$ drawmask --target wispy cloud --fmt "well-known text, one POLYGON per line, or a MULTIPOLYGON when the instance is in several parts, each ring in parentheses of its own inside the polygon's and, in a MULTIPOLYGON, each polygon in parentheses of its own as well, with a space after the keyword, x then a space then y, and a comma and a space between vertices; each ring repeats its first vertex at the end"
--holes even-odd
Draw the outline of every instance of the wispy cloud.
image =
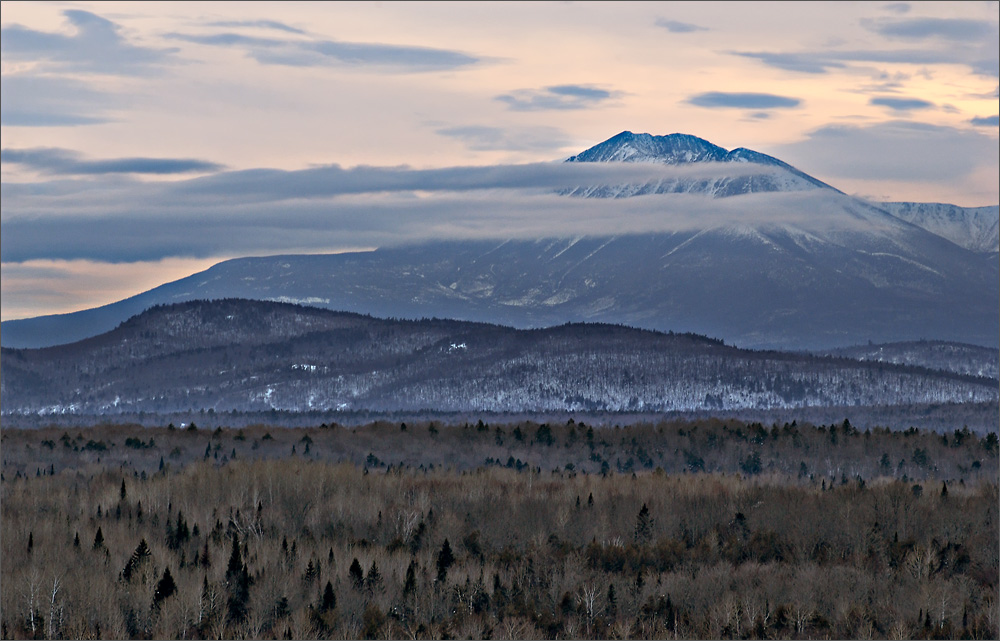
POLYGON ((898 112, 905 112, 913 110, 935 108, 934 103, 922 99, 914 98, 906 98, 886 97, 874 97, 869 100, 869 104, 876 106, 882 106, 898 112))
POLYGON ((39 31, 16 25, 5 27, 0 31, 0 51, 11 60, 45 62, 51 69, 65 71, 79 71, 127 75, 148 74, 158 66, 168 62, 175 49, 159 49, 134 45, 123 38, 117 24, 93 13, 72 9, 63 12, 64 17, 76 29, 73 35, 39 31))
POLYGON ((7 126, 30 127, 74 126, 100 124, 113 120, 111 113, 114 101, 112 96, 93 90, 86 83, 66 78, 29 75, 0 75, 0 124, 7 126))
POLYGON ((255 28, 268 29, 303 35, 307 31, 293 27, 281 22, 272 20, 242 20, 238 21, 218 21, 210 22, 205 26, 227 28, 255 28))
POLYGON ((797 107, 802 103, 800 99, 772 94, 760 93, 706 92, 688 98, 686 102, 698 106, 708 108, 738 108, 758 110, 781 108, 792 108, 797 107))
POLYGON ((641 182, 681 177, 699 179, 772 173, 775 169, 764 166, 739 163, 700 163, 678 166, 643 163, 571 163, 550 162, 507 165, 450 167, 435 169, 412 169, 404 167, 358 167, 345 169, 335 165, 292 171, 261 169, 227 172, 172 184, 162 196, 174 203, 184 199, 198 203, 217 198, 233 202, 273 202, 290 199, 327 198, 361 194, 401 192, 460 192, 490 190, 532 190, 549 191, 575 188, 584 185, 641 182))
POLYGON ((843 62, 837 61, 829 53, 791 52, 732 52, 736 55, 747 58, 758 60, 768 66, 788 71, 815 74, 826 74, 831 69, 840 69, 846 66, 843 62))
MULTIPOLYGON (((883 38, 880 48, 866 49, 842 49, 836 46, 821 50, 785 51, 731 51, 733 55, 758 60, 768 66, 798 73, 823 74, 855 64, 901 64, 924 65, 951 64, 964 65, 976 74, 996 77, 1000 75, 1000 38, 996 21, 952 18, 896 18, 864 19, 861 26, 883 38), (896 43, 905 43, 903 49, 896 43)), ((907 5, 887 5, 887 10, 895 6, 900 8, 907 5)))
POLYGON ((694 24, 661 18, 656 20, 655 25, 666 29, 672 33, 691 33, 701 31, 707 31, 707 28, 694 24))
POLYGON ((141 157, 94 160, 86 160, 78 153, 70 150, 54 148, 18 149, 4 148, 0 153, 0 159, 6 163, 19 164, 42 173, 54 175, 148 174, 161 175, 215 172, 224 169, 222 165, 206 161, 193 159, 149 158, 141 157))
POLYGON ((904 14, 908 13, 911 9, 911 5, 908 3, 892 3, 883 6, 883 10, 884 9, 891 12, 899 14, 904 14))
POLYGON ((996 127, 1000 126, 1000 116, 994 114, 993 116, 977 117, 972 118, 969 122, 975 126, 986 127, 996 127))
MULTIPOLYGON (((265 199, 216 198, 192 200, 189 194, 165 190, 155 197, 135 184, 122 186, 113 198, 98 190, 53 199, 5 222, 1 244, 5 265, 33 260, 95 260, 105 262, 149 261, 169 257, 198 257, 328 251, 448 238, 536 238, 657 232, 721 225, 801 224, 809 229, 838 228, 859 224, 854 217, 837 216, 849 199, 841 194, 767 194, 718 199, 695 195, 673 194, 620 199, 583 199, 521 190, 445 191, 426 198, 406 193, 370 193, 336 198, 288 198, 279 204, 265 199)), ((482 184, 508 182, 499 178, 482 184)))
POLYGON ((479 58, 457 51, 443 49, 382 43, 363 43, 311 38, 268 38, 246 35, 234 32, 205 34, 169 33, 166 38, 202 45, 241 48, 249 56, 261 64, 307 67, 332 65, 401 72, 420 72, 460 68, 478 63, 479 58))
POLYGON ((497 96, 496 100, 505 103, 514 111, 568 110, 590 108, 617 97, 621 93, 589 85, 568 84, 551 86, 540 89, 521 89, 505 94, 497 96))
POLYGON ((862 26, 873 32, 886 37, 910 40, 919 40, 934 38, 957 42, 967 42, 971 40, 986 40, 995 35, 997 25, 980 20, 949 18, 925 18, 862 20, 862 26))

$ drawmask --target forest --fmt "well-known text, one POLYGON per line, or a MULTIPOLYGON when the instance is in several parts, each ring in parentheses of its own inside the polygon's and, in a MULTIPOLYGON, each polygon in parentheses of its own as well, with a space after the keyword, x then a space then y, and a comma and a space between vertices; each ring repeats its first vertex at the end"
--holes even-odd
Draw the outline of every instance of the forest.
POLYGON ((10 638, 998 638, 998 438, 958 429, 948 433, 856 429, 848 423, 769 425, 706 419, 596 428, 580 423, 374 423, 354 428, 326 424, 306 429, 104 425, 81 429, 3 430, 0 632, 10 638))

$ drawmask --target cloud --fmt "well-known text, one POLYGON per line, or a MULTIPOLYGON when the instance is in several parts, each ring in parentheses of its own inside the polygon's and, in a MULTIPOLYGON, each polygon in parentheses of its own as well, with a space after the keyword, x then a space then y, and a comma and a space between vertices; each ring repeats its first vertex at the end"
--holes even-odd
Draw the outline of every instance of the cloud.
POLYGON ((507 94, 497 96, 496 100, 507 104, 512 111, 567 110, 591 108, 619 96, 620 93, 588 85, 578 85, 566 84, 546 87, 542 89, 520 89, 507 94))
POLYGON ((510 129, 498 127, 473 125, 442 128, 435 130, 437 134, 461 141, 470 149, 478 151, 555 151, 569 146, 571 142, 565 132, 553 127, 525 127, 510 129))
POLYGON ((993 116, 977 117, 972 118, 969 122, 975 126, 988 127, 996 127, 1000 126, 1000 116, 994 114, 993 116))
POLYGON ((911 5, 907 3, 893 3, 882 6, 885 10, 900 14, 908 13, 911 9, 911 5))
POLYGON ((227 28, 258 28, 275 30, 302 35, 306 34, 305 31, 288 25, 281 22, 270 20, 244 20, 242 21, 218 21, 207 23, 207 26, 227 28))
POLYGON ((847 68, 851 63, 870 64, 896 64, 929 65, 948 64, 963 65, 978 75, 1000 77, 1000 57, 998 47, 996 25, 986 27, 993 30, 986 36, 968 39, 958 38, 963 29, 969 29, 968 25, 949 23, 945 25, 934 23, 930 26, 917 24, 900 25, 897 20, 891 27, 886 23, 882 28, 899 33, 896 39, 909 40, 927 40, 922 48, 855 49, 789 52, 785 51, 730 51, 732 55, 757 60, 768 66, 797 73, 824 74, 833 70, 847 68), (901 34, 913 33, 908 37, 901 34))
POLYGON ((143 174, 163 175, 172 174, 214 172, 223 169, 222 165, 206 161, 190 159, 151 158, 139 157, 97 160, 83 160, 79 153, 68 150, 55 148, 35 149, 9 149, 5 148, 0 153, 3 162, 19 164, 46 174, 59 175, 143 174))
POLYGON ((768 66, 794 72, 817 74, 827 73, 831 68, 844 68, 846 65, 825 55, 809 53, 775 52, 733 52, 734 55, 758 60, 768 66))
POLYGON ((708 29, 698 25, 660 18, 656 20, 655 25, 666 29, 672 33, 690 33, 700 31, 707 31, 708 29))
POLYGON ((573 163, 549 162, 508 165, 450 167, 435 169, 412 169, 405 167, 359 167, 344 169, 336 165, 292 171, 261 169, 227 172, 172 184, 167 191, 149 199, 164 198, 164 202, 200 204, 222 199, 228 202, 273 202, 291 199, 330 198, 350 195, 405 192, 461 192, 491 190, 532 190, 546 192, 596 184, 615 184, 676 178, 705 179, 721 177, 769 174, 776 170, 767 166, 729 163, 699 163, 672 167, 653 163, 573 163))
POLYGON ((742 93, 708 92, 689 97, 686 102, 698 106, 708 108, 740 108, 758 110, 780 108, 793 108, 802 104, 800 99, 764 93, 742 93))
POLYGON ((934 38, 964 43, 973 40, 986 40, 995 35, 997 25, 981 20, 946 18, 908 18, 898 19, 862 20, 862 25, 867 29, 885 37, 914 40, 934 38))
POLYGON ((113 104, 113 96, 92 90, 84 83, 66 78, 25 75, 0 75, 0 124, 7 126, 34 127, 75 126, 105 123, 114 119, 108 114, 113 104))
POLYGON ((926 109, 935 107, 934 103, 925 100, 914 98, 875 97, 874 97, 870 99, 869 104, 876 106, 883 106, 893 110, 903 112, 918 109, 926 109))
POLYGON ((166 34, 167 38, 203 45, 241 48, 252 58, 262 64, 304 67, 342 65, 402 72, 417 72, 454 69, 472 65, 481 61, 477 58, 461 52, 434 48, 375 43, 363 43, 318 39, 285 39, 256 37, 231 32, 199 35, 176 33, 166 34))
POLYGON ((90 12, 79 10, 66 10, 62 14, 75 29, 75 33, 71 35, 38 31, 17 25, 5 27, 0 31, 0 51, 10 59, 36 62, 43 61, 53 70, 103 73, 107 74, 130 75, 148 74, 158 66, 167 63, 176 49, 159 49, 137 46, 129 43, 119 34, 120 28, 117 24, 90 12))
POLYGON ((780 147, 776 150, 783 158, 811 173, 834 180, 840 178, 867 180, 889 180, 918 181, 942 184, 952 184, 983 167, 997 166, 996 140, 976 131, 905 121, 891 121, 872 125, 830 125, 811 132, 804 140, 780 147))
POLYGON ((150 200, 141 183, 122 187, 113 198, 96 191, 48 202, 5 221, 0 246, 6 265, 33 260, 92 260, 104 262, 150 261, 168 257, 199 257, 331 251, 448 238, 529 238, 642 233, 733 225, 796 224, 808 229, 849 229, 861 223, 843 213, 852 200, 835 192, 753 194, 727 199, 681 194, 643 196, 627 199, 585 199, 519 190, 446 192, 421 197, 405 193, 364 194, 337 198, 291 198, 279 203, 253 198, 248 200, 220 198, 195 201, 169 190, 150 200))

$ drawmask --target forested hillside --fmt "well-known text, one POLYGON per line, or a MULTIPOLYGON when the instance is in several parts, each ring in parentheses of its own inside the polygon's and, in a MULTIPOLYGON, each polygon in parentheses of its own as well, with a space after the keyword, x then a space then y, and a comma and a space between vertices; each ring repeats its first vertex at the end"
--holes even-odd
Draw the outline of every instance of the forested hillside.
POLYGON ((991 402, 998 398, 997 379, 954 374, 914 367, 788 353, 741 350, 703 336, 669 334, 608 325, 574 324, 539 330, 518 330, 492 325, 442 320, 407 321, 387 320, 278 303, 230 300, 186 303, 152 309, 107 334, 70 345, 36 350, 3 350, 3 414, 113 414, 128 412, 309 410, 570 411, 638 411, 715 410, 991 402))

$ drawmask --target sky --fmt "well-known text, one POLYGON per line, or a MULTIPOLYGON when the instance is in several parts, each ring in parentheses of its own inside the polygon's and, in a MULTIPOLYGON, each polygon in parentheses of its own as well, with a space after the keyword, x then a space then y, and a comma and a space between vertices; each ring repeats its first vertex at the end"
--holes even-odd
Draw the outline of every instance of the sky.
POLYGON ((971 207, 1000 202, 998 2, 391 3, 3 2, 0 41, 0 190, 0 313, 4 320, 71 311, 112 302, 236 256, 353 251, 428 238, 597 233, 610 228, 645 230, 664 224, 646 203, 615 212, 606 204, 574 209, 552 197, 552 190, 589 180, 622 178, 619 168, 580 168, 559 162, 622 131, 693 134, 728 149, 744 147, 772 155, 845 192, 872 200, 944 202, 971 207))

